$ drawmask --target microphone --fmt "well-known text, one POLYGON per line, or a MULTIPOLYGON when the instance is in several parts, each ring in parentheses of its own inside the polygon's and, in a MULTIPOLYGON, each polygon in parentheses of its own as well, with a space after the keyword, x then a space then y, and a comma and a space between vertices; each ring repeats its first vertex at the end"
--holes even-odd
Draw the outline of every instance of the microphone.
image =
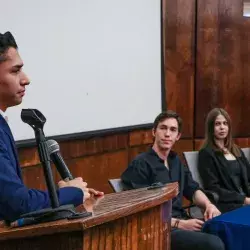
POLYGON ((58 143, 54 140, 50 139, 52 140, 47 140, 46 143, 48 151, 49 154, 52 161, 56 167, 61 177, 64 181, 72 180, 73 178, 73 177, 69 170, 60 153, 60 147, 58 143))

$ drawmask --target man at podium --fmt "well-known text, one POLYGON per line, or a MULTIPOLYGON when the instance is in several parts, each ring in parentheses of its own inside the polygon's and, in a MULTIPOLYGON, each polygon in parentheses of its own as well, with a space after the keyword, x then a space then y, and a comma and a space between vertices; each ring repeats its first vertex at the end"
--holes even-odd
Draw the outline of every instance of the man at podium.
POLYGON ((176 250, 188 249, 205 250, 224 250, 224 245, 220 238, 216 236, 200 232, 204 221, 202 220, 190 218, 182 206, 182 199, 183 195, 189 200, 193 202, 204 210, 204 219, 206 220, 218 215, 220 215, 220 211, 214 206, 200 189, 197 183, 193 180, 188 168, 184 167, 176 153, 171 150, 175 143, 181 136, 182 121, 178 114, 172 111, 168 111, 160 114, 155 118, 153 129, 154 144, 148 151, 137 156, 131 163, 122 175, 121 178, 124 183, 131 188, 140 188, 150 186, 154 183, 165 183, 178 182, 180 191, 177 197, 172 200, 172 215, 171 224, 172 228, 171 235, 171 249, 176 250))
MULTIPOLYGON (((23 62, 18 52, 18 48, 15 39, 9 31, 4 34, 0 34, 0 220, 5 220, 12 221, 18 218, 23 214, 46 208, 51 206, 48 192, 34 189, 29 189, 24 184, 21 175, 21 169, 19 164, 17 152, 14 139, 10 129, 5 111, 10 107, 15 106, 20 104, 25 94, 25 90, 30 82, 27 76, 22 70, 23 62)), ((73 204, 76 206, 82 204, 84 200, 90 197, 90 193, 101 195, 104 193, 87 188, 87 183, 85 182, 79 177, 67 182, 61 180, 58 184, 59 187, 58 192, 59 201, 60 205, 73 204)))

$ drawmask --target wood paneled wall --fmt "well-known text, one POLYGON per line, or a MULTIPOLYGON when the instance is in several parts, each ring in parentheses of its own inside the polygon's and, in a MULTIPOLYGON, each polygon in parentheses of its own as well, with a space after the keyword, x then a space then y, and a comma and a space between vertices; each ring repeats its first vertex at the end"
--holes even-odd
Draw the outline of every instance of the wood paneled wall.
MULTIPOLYGON (((94 187, 107 193, 112 191, 108 183, 108 179, 119 177, 121 173, 127 166, 130 161, 139 153, 145 151, 152 142, 152 137, 151 130, 138 130, 132 132, 114 135, 93 138, 85 140, 81 140, 67 141, 60 143, 60 147, 61 153, 67 165, 72 173, 75 177, 80 176, 84 178, 84 180, 88 182, 89 186, 94 187)), ((19 153, 20 161, 22 166, 24 181, 28 186, 34 188, 45 189, 45 182, 37 151, 35 147, 33 148, 20 148, 19 153)), ((56 183, 59 179, 59 176, 54 167, 53 169, 54 176, 56 183)))
MULTIPOLYGON (((214 107, 221 107, 226 109, 230 114, 233 122, 235 139, 236 143, 243 147, 250 146, 250 121, 248 117, 250 109, 250 19, 243 17, 243 4, 241 0, 163 0, 164 65, 165 71, 165 83, 167 107, 178 112, 183 119, 184 124, 182 138, 175 146, 175 150, 180 153, 184 151, 199 149, 204 135, 204 123, 207 112, 214 107)), ((135 156, 139 153, 145 151, 152 142, 151 130, 147 129, 98 137, 82 140, 67 141, 60 143, 62 154, 74 176, 82 176, 91 186, 106 192, 111 192, 108 182, 108 178, 117 178, 135 156)), ((19 151, 20 159, 23 169, 24 182, 30 187, 45 189, 45 185, 36 148, 21 148, 19 151)), ((56 181, 60 179, 54 171, 56 181)))
POLYGON ((184 125, 183 137, 192 142, 192 149, 198 150, 200 148, 204 134, 205 118, 210 109, 217 107, 221 107, 226 109, 230 114, 233 124, 233 133, 236 143, 242 147, 246 147, 250 146, 249 140, 250 134, 250 120, 248 120, 250 93, 250 18, 243 17, 243 0, 237 0, 164 0, 166 6, 165 29, 165 61, 167 105, 169 109, 175 110, 182 116, 184 125))
MULTIPOLYGON (((102 137, 98 137, 86 140, 81 140, 67 141, 60 143, 60 147, 61 153, 67 165, 72 173, 75 177, 81 176, 90 186, 108 193, 113 191, 108 183, 108 179, 114 178, 118 178, 135 156, 147 150, 152 143, 152 135, 151 130, 137 130, 132 132, 102 137)), ((45 181, 43 175, 43 170, 40 164, 37 150, 34 146, 33 148, 20 148, 18 151, 22 168, 23 178, 26 185, 31 188, 46 189, 45 181)), ((192 141, 183 139, 175 147, 176 151, 181 152, 188 150, 192 150, 192 141)), ((57 182, 61 179, 53 165, 53 173, 55 181, 57 182)))
POLYGON ((243 64, 243 58, 245 47, 240 45, 246 42, 241 38, 246 30, 242 30, 244 18, 243 17, 243 5, 242 1, 236 0, 215 0, 211 1, 203 0, 199 0, 197 11, 197 59, 196 78, 196 96, 195 100, 196 106, 195 125, 195 137, 202 137, 204 134, 204 124, 205 116, 212 107, 224 107, 229 113, 233 121, 235 136, 249 136, 249 129, 250 122, 245 116, 245 107, 248 107, 248 99, 250 83, 244 83, 243 64))
POLYGON ((177 111, 181 116, 185 123, 183 129, 183 137, 185 138, 192 139, 193 135, 193 127, 194 115, 193 111, 194 107, 194 64, 195 60, 194 55, 195 14, 195 0, 177 0, 173 1, 169 0, 165 0, 166 16, 164 20, 165 48, 164 47, 165 57, 165 75, 167 107, 169 109, 177 111))

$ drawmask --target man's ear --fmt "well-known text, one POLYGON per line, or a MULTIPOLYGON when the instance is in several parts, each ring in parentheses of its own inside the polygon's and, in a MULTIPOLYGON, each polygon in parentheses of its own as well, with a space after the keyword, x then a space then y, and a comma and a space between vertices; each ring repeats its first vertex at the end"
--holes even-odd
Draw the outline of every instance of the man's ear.
POLYGON ((176 140, 177 141, 180 139, 181 135, 181 133, 179 132, 177 137, 176 140))
POLYGON ((153 137, 155 137, 155 129, 153 127, 152 132, 153 137))

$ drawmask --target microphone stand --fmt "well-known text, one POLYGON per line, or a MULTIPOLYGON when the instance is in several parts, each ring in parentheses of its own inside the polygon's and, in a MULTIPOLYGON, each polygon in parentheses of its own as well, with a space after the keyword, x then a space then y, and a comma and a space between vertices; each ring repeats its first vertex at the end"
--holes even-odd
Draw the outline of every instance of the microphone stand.
POLYGON ((46 121, 46 119, 41 112, 35 109, 22 109, 21 116, 22 121, 30 125, 34 130, 35 134, 36 142, 38 149, 39 157, 42 164, 45 178, 51 203, 51 208, 44 209, 21 215, 22 220, 28 219, 25 224, 33 224, 52 221, 63 219, 73 219, 86 217, 92 215, 92 212, 87 212, 79 213, 75 211, 74 205, 71 204, 69 205, 60 206, 56 189, 52 174, 50 158, 46 142, 46 138, 43 131, 43 127, 46 121))

